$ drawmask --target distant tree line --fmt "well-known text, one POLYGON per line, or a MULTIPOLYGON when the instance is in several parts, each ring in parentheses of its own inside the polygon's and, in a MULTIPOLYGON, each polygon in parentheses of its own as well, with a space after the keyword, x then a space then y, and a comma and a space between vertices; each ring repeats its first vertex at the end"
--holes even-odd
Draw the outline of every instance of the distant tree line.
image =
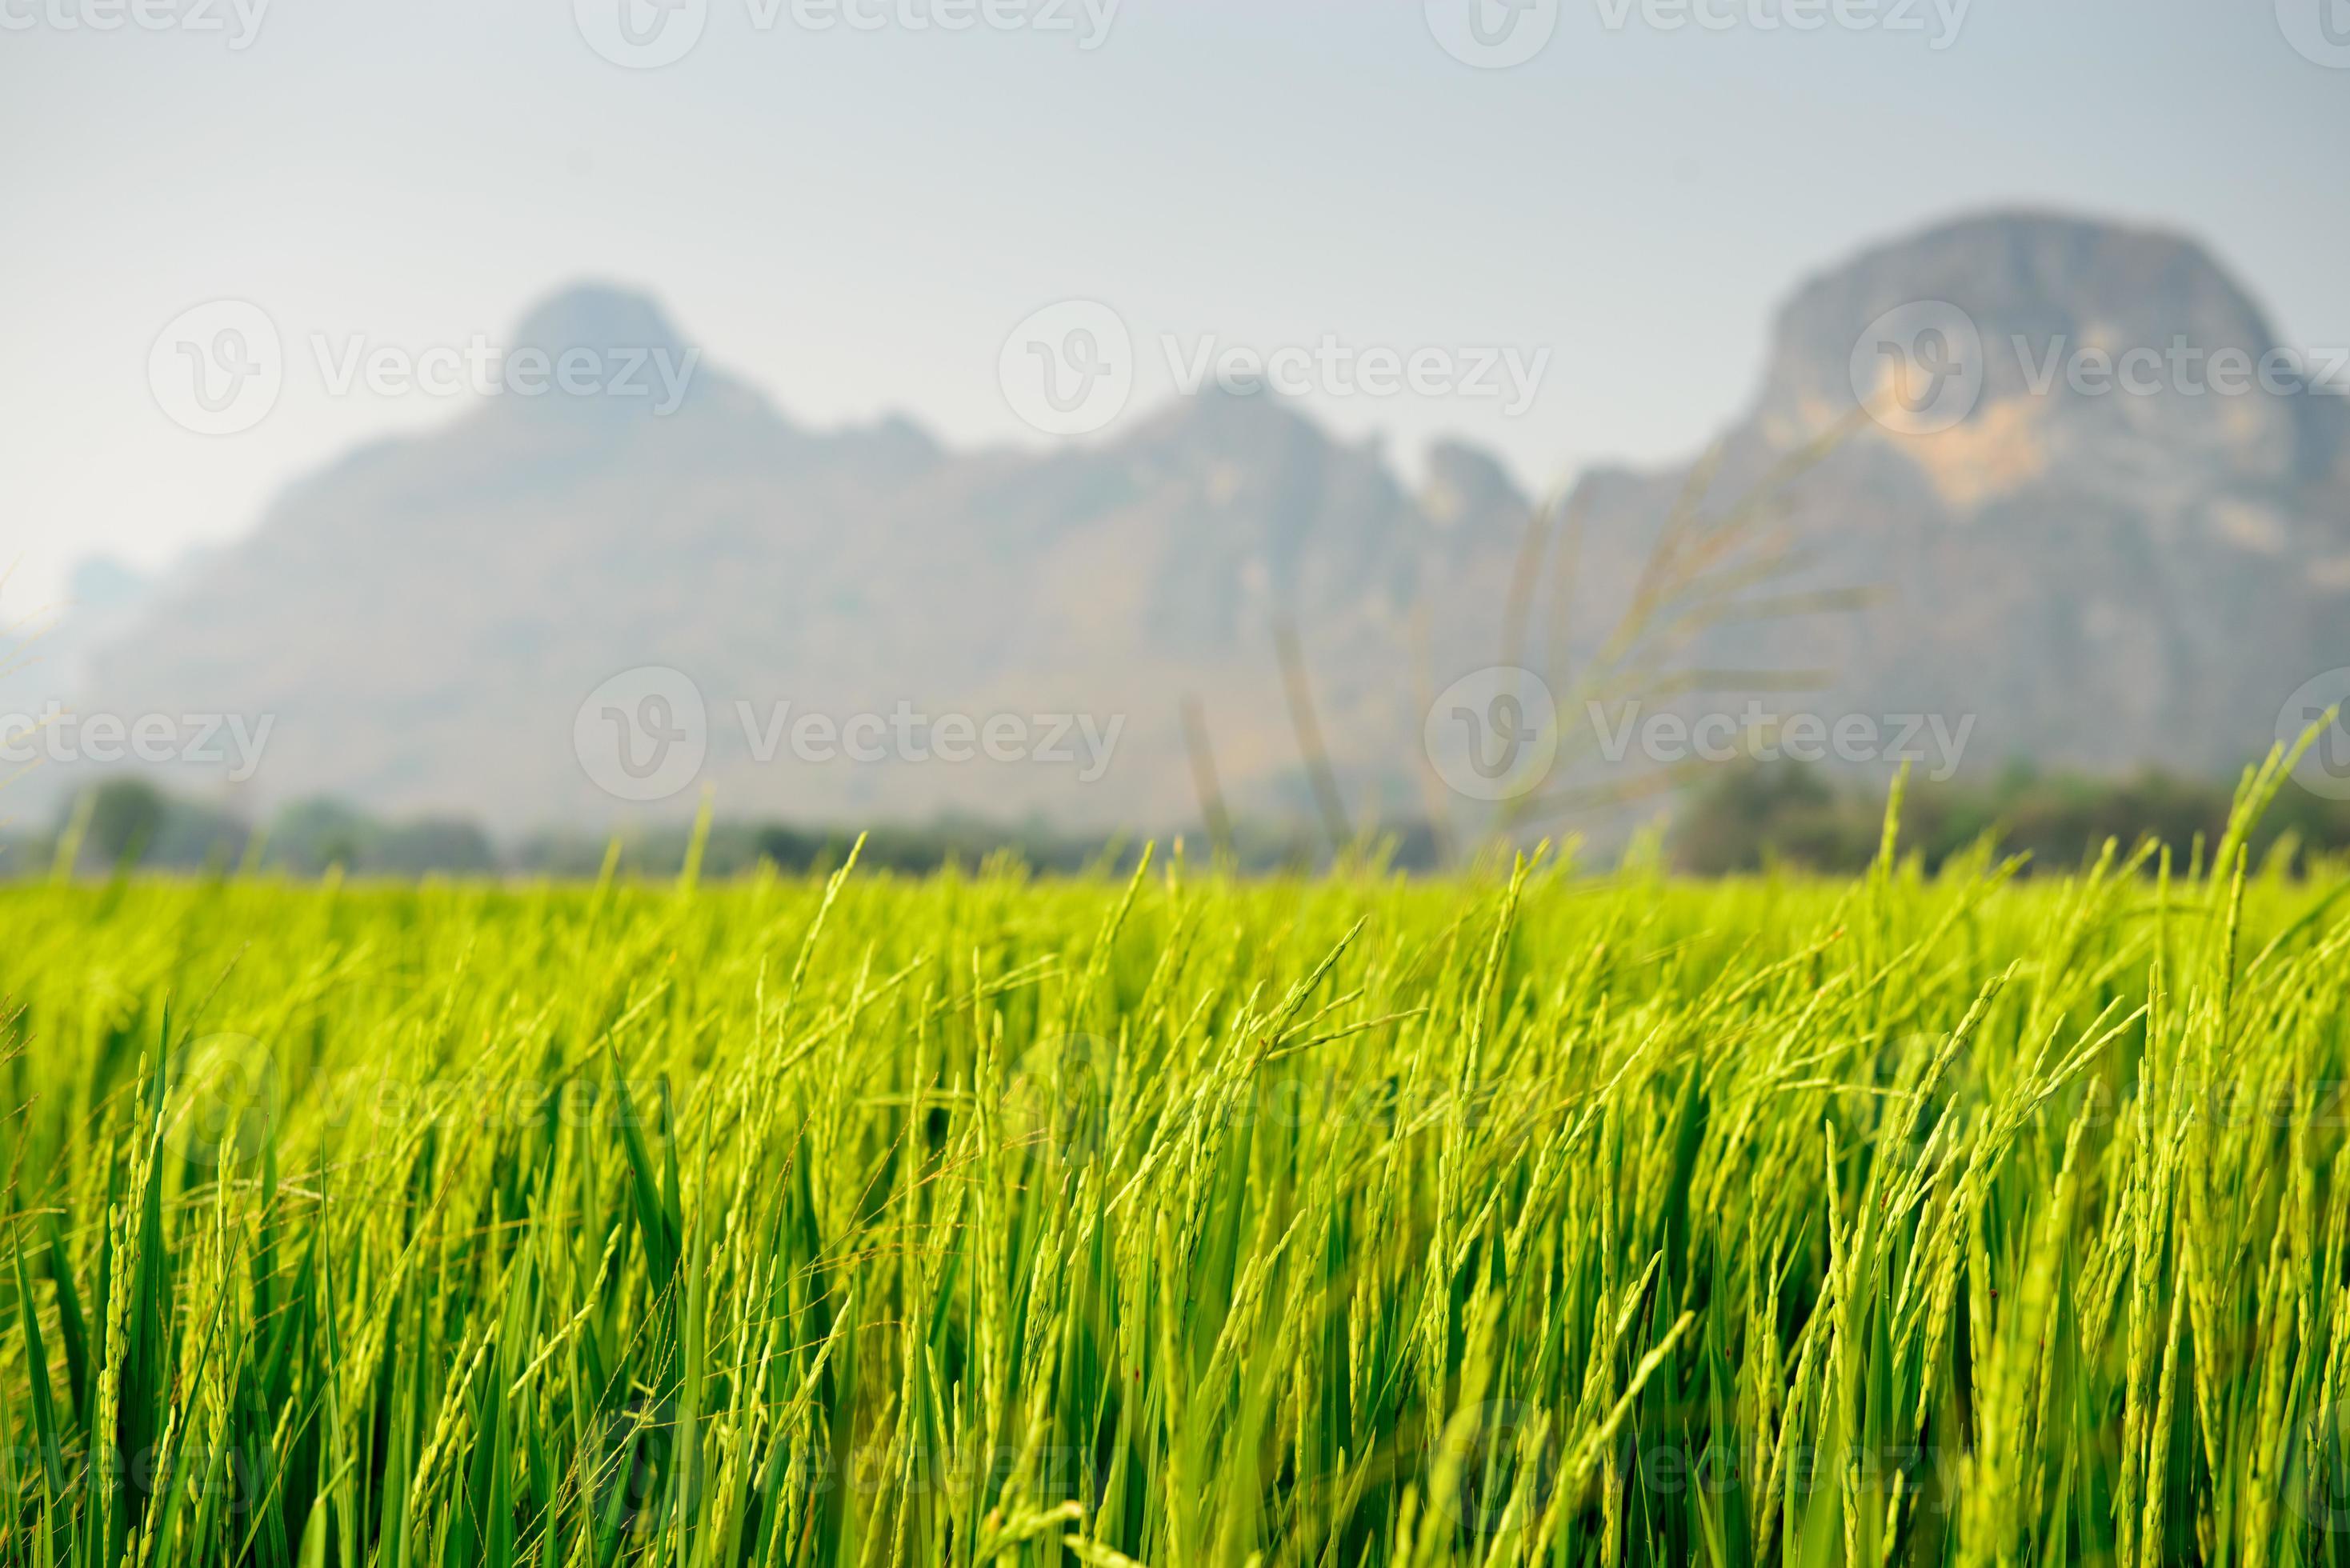
POLYGON ((219 806, 166 793, 143 780, 123 777, 101 783, 67 803, 57 821, 46 829, 0 838, 0 877, 68 873, 93 876, 130 869, 194 872, 259 868, 311 877, 338 867, 348 873, 395 877, 494 874, 504 867, 489 836, 479 826, 458 817, 429 817, 387 821, 331 800, 308 801, 286 806, 259 826, 219 806))
MULTIPOLYGON (((685 865, 694 830, 683 823, 605 836, 564 830, 536 833, 502 847, 476 823, 450 815, 387 820, 333 799, 291 804, 257 825, 216 806, 163 792, 140 779, 118 778, 99 784, 68 804, 55 823, 36 831, 0 834, 0 879, 69 873, 88 877, 131 870, 199 874, 256 870, 311 878, 336 869, 348 876, 385 877, 521 876, 588 879, 601 874, 609 857, 618 875, 674 877, 685 865)), ((1139 838, 1055 833, 1037 825, 1010 826, 949 818, 931 825, 883 826, 869 833, 860 861, 871 868, 920 875, 1008 855, 1036 870, 1066 872, 1130 865, 1143 846, 1139 838)), ((712 878, 742 875, 764 864, 789 873, 824 872, 843 863, 857 836, 847 830, 721 821, 711 826, 702 847, 701 871, 712 878)), ((1258 868, 1311 861, 1312 840, 1302 828, 1287 835, 1253 829, 1246 837, 1245 860, 1258 868)))
MULTIPOLYGON (((2113 840, 2126 852, 2149 837, 2167 846, 2181 870, 2220 838, 2232 804, 2231 787, 2150 771, 2119 781, 2042 774, 2021 764, 1992 779, 1909 785, 1901 814, 1903 848, 1921 855, 1929 870, 1988 841, 2002 854, 2029 854, 2032 867, 2046 871, 2075 869, 2113 840)), ((1778 866, 1840 875, 1864 868, 1877 854, 1887 793, 1882 781, 1862 784, 1798 764, 1734 766, 1712 777, 1682 803, 1667 842, 1672 866, 1692 875, 1721 877, 1778 866)), ((2255 857, 2284 853, 2297 870, 2315 858, 2350 852, 2350 803, 2323 799, 2287 783, 2251 840, 2255 857)))
MULTIPOLYGON (((100 784, 72 801, 47 828, 0 836, 0 878, 149 871, 191 874, 260 871, 289 876, 597 877, 608 866, 625 877, 675 877, 691 854, 694 829, 681 823, 604 836, 568 829, 539 832, 502 846, 478 824, 451 815, 385 819, 330 799, 291 804, 257 826, 214 806, 123 777, 100 784)), ((2120 782, 2043 774, 2018 767, 1994 780, 1911 785, 1903 808, 1902 846, 1932 867, 1987 843, 2002 854, 2025 852, 2038 869, 2070 869, 2095 857, 2109 839, 2127 848, 2150 836, 2168 846, 2182 869, 2222 834, 2232 796, 2227 786, 2151 773, 2120 782)), ((1682 874, 1717 877, 1783 867, 1832 875, 1863 869, 1877 852, 1885 805, 1885 785, 1789 763, 1727 767, 1679 797, 1661 843, 1666 864, 1682 874)), ((1060 832, 1043 826, 951 816, 930 824, 878 826, 868 835, 860 863, 872 869, 916 876, 1007 857, 1040 873, 1128 869, 1144 846, 1141 836, 1060 832)), ((766 867, 789 874, 825 873, 844 862, 857 835, 845 828, 722 820, 710 826, 701 847, 701 874, 723 879, 766 867)), ((2257 856, 2284 855, 2300 870, 2320 857, 2350 857, 2350 803, 2325 800, 2287 785, 2252 840, 2257 856)), ((1315 826, 1241 820, 1231 825, 1230 860, 1243 872, 1318 871, 1333 858, 1315 826)), ((1381 826, 1347 857, 1349 863, 1414 873, 1440 866, 1438 837, 1422 822, 1381 826)), ((1207 859, 1206 835, 1189 835, 1191 856, 1207 859)))

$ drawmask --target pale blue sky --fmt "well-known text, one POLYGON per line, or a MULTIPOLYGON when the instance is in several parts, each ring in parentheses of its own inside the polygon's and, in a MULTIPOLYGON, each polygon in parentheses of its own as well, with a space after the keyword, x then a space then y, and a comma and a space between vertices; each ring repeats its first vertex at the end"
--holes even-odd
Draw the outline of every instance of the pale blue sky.
POLYGON ((1044 441, 1011 413, 995 379, 1005 334, 1039 306, 1077 296, 1113 305, 1143 344, 1135 411, 1170 396, 1159 334, 1269 348, 1335 333, 1351 346, 1518 345, 1552 353, 1537 402, 1519 418, 1463 400, 1318 400, 1317 412, 1347 436, 1384 435, 1408 473, 1433 437, 1453 433, 1499 450, 1530 485, 1601 461, 1663 459, 1696 447, 1750 396, 1775 306, 1800 278, 1868 241, 1985 203, 2050 205, 2175 226, 2205 237, 2297 343, 2350 344, 2349 74, 2296 53, 2271 0, 1975 0, 1945 48, 1929 3, 1924 32, 1659 29, 1604 19, 1616 0, 1565 0, 1555 36, 1532 62, 1507 72, 1470 68, 1437 47, 1419 0, 1123 0, 1102 47, 1033 32, 910 33, 754 29, 746 0, 713 0, 701 45, 665 69, 623 70, 590 50, 566 0, 273 0, 245 49, 218 33, 60 30, 47 13, 93 0, 0 0, 0 473, 14 604, 53 591, 74 557, 104 549, 148 565, 247 528, 279 485, 363 438, 451 418, 451 400, 329 395, 305 347, 313 334, 421 349, 503 332, 536 296, 582 275, 645 285, 721 362, 816 426, 904 410, 955 443, 1044 441), (265 422, 234 437, 188 434, 160 413, 145 381, 150 343, 179 311, 223 296, 260 304, 289 344, 286 391, 265 422))

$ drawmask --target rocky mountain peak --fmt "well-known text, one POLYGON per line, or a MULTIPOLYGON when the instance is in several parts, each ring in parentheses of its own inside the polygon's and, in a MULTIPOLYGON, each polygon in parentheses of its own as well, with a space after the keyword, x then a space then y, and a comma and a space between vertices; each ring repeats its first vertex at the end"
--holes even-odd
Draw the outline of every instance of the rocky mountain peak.
POLYGON ((572 284, 556 291, 526 312, 512 335, 515 347, 536 347, 552 355, 580 348, 604 352, 642 349, 683 356, 690 346, 651 295, 617 285, 593 281, 572 284))
POLYGON ((2338 422, 2313 406, 2303 384, 2309 363, 2282 345, 2261 307, 2198 241, 2174 233, 2038 212, 1995 212, 1969 216, 1871 249, 1803 285, 1780 317, 1756 418, 1774 445, 1790 445, 1833 423, 1861 401, 1892 412, 1902 435, 1945 437, 1906 447, 1949 501, 1965 510, 2062 471, 2071 483, 2102 490, 2186 466, 2283 483, 2329 466, 2338 422))

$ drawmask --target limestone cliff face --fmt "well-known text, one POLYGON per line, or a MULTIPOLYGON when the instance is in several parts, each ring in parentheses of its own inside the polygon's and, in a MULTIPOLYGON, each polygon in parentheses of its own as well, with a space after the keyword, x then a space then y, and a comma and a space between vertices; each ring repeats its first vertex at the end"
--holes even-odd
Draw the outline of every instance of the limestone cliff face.
MULTIPOLYGON (((1869 613, 1721 639, 1721 657, 1826 667, 1839 672, 1830 703, 1846 711, 1973 713, 1980 722, 1970 761, 1993 765, 2012 756, 2110 772, 2153 762, 2198 773, 2230 772, 2268 745, 2279 705, 2302 681, 2350 658, 2350 373, 2318 386, 2328 358, 2282 344, 2256 305, 2201 247, 2181 237, 2056 216, 2020 213, 1977 216, 1876 249, 1801 286, 1781 317, 1763 384, 1750 416, 1723 435, 1727 492, 1875 398, 1910 393, 1887 421, 1866 421, 1791 493, 1788 520, 1825 579, 1883 589, 1869 613), (1907 309, 1915 322, 1958 323, 1979 388, 1956 422, 1900 418, 1929 389, 1893 384, 1913 359, 1868 342, 1872 327, 1907 309)), ((1588 488, 1598 526, 1631 536, 1670 499, 1683 475, 1596 475, 1588 488)), ((1947 374, 1960 347, 1948 332, 1913 353, 1947 374)))

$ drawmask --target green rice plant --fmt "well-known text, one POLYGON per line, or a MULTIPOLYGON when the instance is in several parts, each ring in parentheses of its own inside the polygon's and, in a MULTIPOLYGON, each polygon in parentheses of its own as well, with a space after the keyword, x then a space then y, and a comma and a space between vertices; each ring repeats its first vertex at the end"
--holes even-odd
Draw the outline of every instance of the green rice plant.
POLYGON ((708 887, 295 886, 250 877, 16 887, 0 894, 0 1562, 33 1564, 1054 1564, 2082 1563, 2339 1564, 2350 1561, 2349 936, 2340 887, 2251 867, 2243 834, 2283 774, 2276 759, 2248 779, 2230 835, 2189 866, 2113 849, 2073 876, 2021 879, 1986 849, 1926 877, 1897 836, 1865 879, 1681 883, 1536 855, 1435 883, 1376 873, 1253 884, 1152 858, 1129 879, 1036 880, 1009 864, 919 882, 862 873, 708 887))

